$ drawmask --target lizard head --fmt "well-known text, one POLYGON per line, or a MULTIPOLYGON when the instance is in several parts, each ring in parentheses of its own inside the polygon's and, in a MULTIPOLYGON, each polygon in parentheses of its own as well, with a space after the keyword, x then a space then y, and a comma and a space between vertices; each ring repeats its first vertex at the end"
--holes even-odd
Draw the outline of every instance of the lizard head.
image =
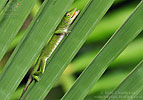
POLYGON ((75 9, 77 8, 72 9, 72 10, 67 12, 64 18, 64 22, 67 26, 71 24, 77 16, 79 12, 80 11, 75 9))
POLYGON ((72 23, 77 16, 79 12, 80 11, 75 9, 77 8, 72 9, 72 10, 67 12, 61 22, 59 26, 58 26, 56 31, 54 32, 57 33, 67 33, 68 29, 68 28, 72 23))

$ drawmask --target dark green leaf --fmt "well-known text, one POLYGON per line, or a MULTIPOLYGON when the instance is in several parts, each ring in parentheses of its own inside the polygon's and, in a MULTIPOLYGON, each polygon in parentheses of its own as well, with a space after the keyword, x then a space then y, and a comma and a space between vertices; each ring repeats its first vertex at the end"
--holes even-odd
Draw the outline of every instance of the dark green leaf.
POLYGON ((97 55, 87 68, 83 71, 79 78, 78 78, 74 84, 71 88, 66 94, 63 98, 63 100, 81 100, 86 96, 89 91, 94 85, 105 71, 107 68, 115 59, 125 48, 143 29, 143 19, 142 21, 143 15, 142 11, 143 7, 143 2, 141 2, 136 9, 123 25, 119 29, 110 39, 97 55))
MULTIPOLYGON (((40 10, 40 17, 39 14, 36 16, 32 24, 25 33, 26 35, 20 44, 18 45, 13 54, 7 63, 4 70, 1 75, 0 78, 0 96, 2 100, 6 100, 9 99, 12 94, 16 89, 20 83, 22 79, 27 72, 30 68, 36 59, 43 46, 47 43, 62 18, 66 11, 69 7, 72 4, 73 0, 58 0, 54 1, 52 0, 49 0, 45 1, 42 7, 42 10, 40 10), (62 2, 64 3, 61 3, 62 2)), ((25 3, 25 4, 21 5, 27 7, 24 5, 28 4, 34 0, 29 0, 27 1, 25 0, 21 1, 25 3)), ((20 15, 23 16, 25 15, 20 15)))
MULTIPOLYGON (((27 97, 27 100, 39 100, 44 99, 44 98, 53 86, 56 81, 60 76, 63 72, 66 67, 70 62, 84 43, 90 34, 94 29, 96 25, 101 19, 107 11, 112 4, 113 2, 113 0, 92 0, 91 4, 87 4, 90 5, 83 11, 85 11, 84 13, 79 20, 75 25, 71 33, 69 34, 67 38, 56 52, 54 56, 48 64, 48 65, 45 72, 41 77, 41 79, 38 83, 34 84, 34 81, 31 85, 25 96, 26 99, 27 97)), ((82 11, 81 13, 83 13, 82 11)), ((74 100, 76 100, 75 98, 74 100)))

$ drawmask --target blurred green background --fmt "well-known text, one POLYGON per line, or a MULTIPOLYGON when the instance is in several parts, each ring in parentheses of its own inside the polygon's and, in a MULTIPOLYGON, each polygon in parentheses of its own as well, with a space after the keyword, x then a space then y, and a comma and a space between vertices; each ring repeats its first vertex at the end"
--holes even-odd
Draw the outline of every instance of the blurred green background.
MULTIPOLYGON (((101 48, 107 41, 117 29, 121 26, 131 13, 133 10, 141 0, 115 0, 114 4, 112 6, 105 16, 103 18, 89 37, 85 44, 84 45, 73 60, 69 65, 61 77, 57 82, 55 86, 47 96, 45 99, 52 100, 60 99, 64 94, 72 85, 76 79, 80 74, 82 71, 91 61, 94 58, 101 48)), ((90 91, 88 95, 85 99, 88 100, 102 100, 102 96, 106 96, 107 95, 119 85, 120 83, 126 76, 135 66, 142 58, 143 60, 143 31, 135 40, 131 42, 128 46, 122 53, 111 65, 106 71, 100 80, 95 84, 94 88, 90 91)), ((25 30, 28 26, 37 12, 39 8, 43 1, 39 0, 36 4, 31 13, 27 19, 19 32, 11 44, 11 45, 7 51, 7 52, 0 63, 0 72, 1 72, 5 64, 9 58, 13 51, 15 47, 21 39, 25 30)), ((28 77, 28 73, 27 75, 21 83, 17 90, 14 94, 11 100, 17 100, 21 93, 25 83, 26 83, 28 77)), ((70 9, 75 7, 81 10, 85 7, 89 0, 75 0, 71 8, 70 9)))

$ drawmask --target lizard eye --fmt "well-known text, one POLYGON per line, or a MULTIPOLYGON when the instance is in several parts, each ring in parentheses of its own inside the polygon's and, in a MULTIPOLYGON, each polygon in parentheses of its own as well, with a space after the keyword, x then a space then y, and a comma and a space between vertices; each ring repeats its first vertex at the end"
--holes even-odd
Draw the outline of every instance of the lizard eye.
POLYGON ((70 13, 67 13, 68 18, 70 15, 70 13))

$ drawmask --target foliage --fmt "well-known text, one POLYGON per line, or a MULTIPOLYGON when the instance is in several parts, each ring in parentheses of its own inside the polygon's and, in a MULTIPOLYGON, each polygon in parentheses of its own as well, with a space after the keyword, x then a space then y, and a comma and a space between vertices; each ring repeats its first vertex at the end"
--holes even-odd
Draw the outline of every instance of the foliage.
POLYGON ((56 50, 47 64, 45 73, 40 76, 41 80, 38 82, 33 81, 22 99, 32 100, 53 99, 72 100, 93 99, 102 100, 106 98, 108 100, 127 100, 127 98, 134 100, 137 98, 142 96, 143 87, 142 72, 143 65, 141 60, 143 59, 142 33, 143 27, 143 15, 142 11, 143 7, 143 0, 134 0, 127 5, 124 0, 55 0, 44 0, 44 3, 39 0, 1 0, 0 3, 0 60, 1 58, 0 66, 2 71, 0 77, 0 96, 2 100, 15 99, 19 98, 24 86, 20 84, 26 74, 37 58, 41 50, 51 37, 54 31, 60 22, 66 11, 75 8, 80 9, 80 14, 70 29, 72 31, 56 50), (121 7, 119 6, 125 4, 126 7, 121 7), (56 93, 55 93, 50 90, 56 90, 56 93), (27 23, 31 23, 28 27, 27 23), (58 88, 62 86, 62 90, 58 88))

